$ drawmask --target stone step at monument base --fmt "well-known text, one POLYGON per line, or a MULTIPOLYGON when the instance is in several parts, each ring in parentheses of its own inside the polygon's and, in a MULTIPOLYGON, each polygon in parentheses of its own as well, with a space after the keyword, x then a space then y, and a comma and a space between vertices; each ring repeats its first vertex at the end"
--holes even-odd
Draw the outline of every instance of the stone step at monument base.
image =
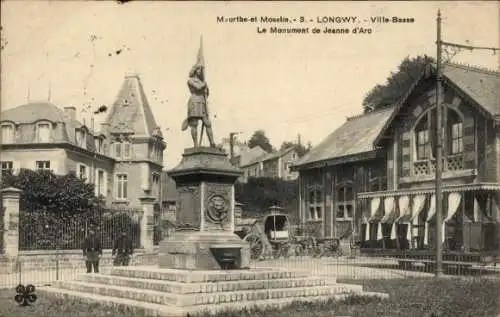
MULTIPOLYGON (((219 304, 215 305, 200 305, 185 307, 178 307, 170 305, 162 305, 145 302, 113 297, 92 294, 88 293, 64 290, 64 292, 59 289, 50 287, 40 287, 39 290, 60 298, 81 300, 90 303, 98 303, 110 307, 120 307, 125 308, 140 316, 157 317, 184 317, 198 313, 208 312, 213 313, 228 310, 250 309, 254 307, 262 307, 264 306, 275 309, 279 309, 295 302, 319 302, 334 299, 339 300, 347 297, 350 294, 338 294, 331 296, 324 296, 293 298, 271 299, 264 301, 249 301, 219 304)), ((372 292, 363 292, 363 296, 368 296, 387 297, 388 294, 372 292)))
POLYGON ((136 278, 124 277, 113 275, 88 274, 77 276, 77 281, 95 284, 106 284, 106 285, 127 287, 179 294, 208 293, 266 289, 288 288, 301 287, 316 287, 334 284, 335 280, 326 280, 323 278, 301 277, 282 279, 258 280, 238 280, 219 282, 193 283, 186 283, 163 280, 159 280, 136 278))
POLYGON ((220 271, 196 271, 165 269, 160 269, 156 267, 112 267, 108 272, 99 274, 83 274, 73 281, 60 281, 50 286, 41 288, 40 291, 50 292, 63 296, 71 296, 106 302, 156 311, 155 315, 176 316, 183 316, 189 312, 199 312, 207 309, 211 311, 227 308, 251 307, 255 305, 261 306, 290 303, 296 300, 309 300, 324 299, 351 294, 365 294, 360 285, 341 284, 332 279, 310 276, 306 273, 296 271, 277 269, 232 270, 220 271))

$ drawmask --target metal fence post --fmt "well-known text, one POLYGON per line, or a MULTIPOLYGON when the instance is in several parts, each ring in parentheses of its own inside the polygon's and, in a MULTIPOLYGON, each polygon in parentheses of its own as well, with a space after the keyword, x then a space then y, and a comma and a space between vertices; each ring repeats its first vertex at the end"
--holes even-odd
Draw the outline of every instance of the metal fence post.
POLYGON ((60 250, 59 244, 60 243, 56 242, 57 243, 56 248, 56 281, 59 281, 59 266, 60 250))
POLYGON ((18 271, 19 275, 19 284, 22 284, 22 264, 19 257, 16 257, 16 270, 18 271))

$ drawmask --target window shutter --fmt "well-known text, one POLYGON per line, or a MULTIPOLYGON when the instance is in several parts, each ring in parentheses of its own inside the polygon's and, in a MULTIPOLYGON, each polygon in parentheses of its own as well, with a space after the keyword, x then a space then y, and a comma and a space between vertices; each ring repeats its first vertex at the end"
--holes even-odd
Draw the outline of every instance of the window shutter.
POLYGON ((463 132, 464 154, 464 169, 470 169, 475 168, 475 158, 476 154, 475 145, 475 135, 474 118, 468 116, 464 118, 463 127, 463 132))
POLYGON ((95 188, 95 196, 98 197, 100 193, 99 192, 99 169, 96 168, 94 172, 94 183, 93 181, 95 188))
POLYGON ((108 174, 107 172, 103 170, 103 196, 107 197, 108 189, 108 174))
POLYGON ((90 178, 91 172, 92 174, 91 167, 89 166, 85 166, 85 175, 86 181, 88 184, 91 180, 90 178))
POLYGON ((410 132, 406 132, 402 134, 402 162, 401 173, 402 177, 408 177, 410 176, 411 168, 411 134, 410 132))

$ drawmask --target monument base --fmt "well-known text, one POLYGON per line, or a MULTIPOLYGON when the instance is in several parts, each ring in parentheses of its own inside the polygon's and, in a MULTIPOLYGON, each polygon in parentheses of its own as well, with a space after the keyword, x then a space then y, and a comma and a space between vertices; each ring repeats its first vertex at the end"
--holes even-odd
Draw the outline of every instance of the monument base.
POLYGON ((250 261, 250 253, 249 244, 233 233, 225 231, 215 232, 198 232, 188 231, 184 232, 180 231, 174 233, 167 239, 160 242, 159 247, 158 267, 172 269, 199 270, 249 269, 250 261))

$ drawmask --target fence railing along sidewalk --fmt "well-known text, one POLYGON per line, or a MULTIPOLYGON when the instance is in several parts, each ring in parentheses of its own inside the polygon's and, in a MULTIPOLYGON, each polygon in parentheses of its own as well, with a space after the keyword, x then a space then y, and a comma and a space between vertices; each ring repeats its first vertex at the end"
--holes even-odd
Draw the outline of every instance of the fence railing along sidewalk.
MULTIPOLYGON (((58 280, 69 280, 73 279, 78 275, 86 272, 85 260, 80 250, 61 250, 57 252, 54 251, 42 253, 34 251, 30 252, 26 252, 14 259, 0 258, 0 289, 14 287, 20 283, 23 284, 45 285, 58 280)), ((139 249, 132 257, 130 265, 156 265, 157 257, 157 253, 146 253, 139 249)), ((103 254, 100 261, 100 268, 105 269, 113 265, 113 258, 111 254, 111 250, 104 250, 103 254)))

